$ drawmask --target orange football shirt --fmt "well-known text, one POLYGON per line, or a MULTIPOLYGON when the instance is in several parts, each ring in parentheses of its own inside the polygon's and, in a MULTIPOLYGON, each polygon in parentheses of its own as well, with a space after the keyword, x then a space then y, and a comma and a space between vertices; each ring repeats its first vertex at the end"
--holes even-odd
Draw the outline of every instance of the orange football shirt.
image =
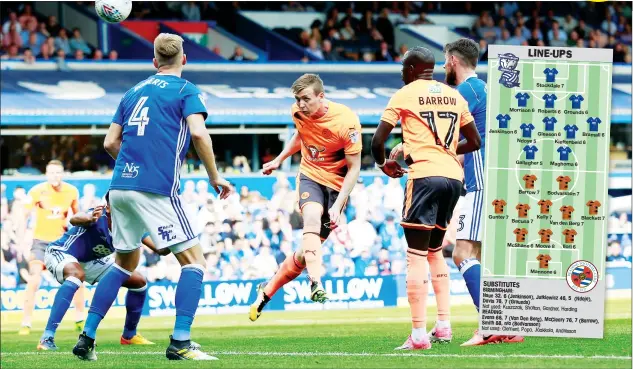
POLYGON ((329 101, 328 112, 322 117, 314 120, 302 113, 296 104, 292 104, 292 118, 298 131, 301 141, 301 151, 302 157, 300 167, 300 172, 314 181, 337 191, 341 190, 347 170, 347 163, 344 156, 356 154, 362 151, 361 125, 358 116, 350 109, 344 105, 329 101))
POLYGON ((405 158, 410 157, 412 162, 409 166, 409 178, 413 179, 434 176, 440 176, 462 181, 464 177, 463 169, 457 157, 456 151, 460 135, 460 128, 473 121, 473 117, 469 111, 467 102, 458 91, 440 82, 432 80, 416 80, 397 91, 390 100, 380 120, 395 126, 399 120, 403 129, 404 153, 405 158))
POLYGON ((78 205, 79 195, 78 188, 68 183, 62 182, 60 190, 57 191, 47 182, 34 186, 28 193, 30 202, 27 206, 28 210, 35 208, 35 217, 34 238, 39 240, 51 242, 56 240, 62 236, 65 231, 69 209, 75 214, 80 210, 78 205))

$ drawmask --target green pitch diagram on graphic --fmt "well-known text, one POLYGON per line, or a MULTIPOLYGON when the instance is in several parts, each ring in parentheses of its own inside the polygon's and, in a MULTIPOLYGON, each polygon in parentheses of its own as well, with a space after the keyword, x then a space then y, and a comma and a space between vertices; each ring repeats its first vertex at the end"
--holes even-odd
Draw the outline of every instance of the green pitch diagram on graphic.
POLYGON ((605 265, 607 233, 607 191, 612 69, 612 50, 509 46, 492 45, 489 49, 487 118, 485 155, 484 236, 482 242, 482 279, 480 317, 480 331, 485 334, 603 338, 605 286, 605 265))

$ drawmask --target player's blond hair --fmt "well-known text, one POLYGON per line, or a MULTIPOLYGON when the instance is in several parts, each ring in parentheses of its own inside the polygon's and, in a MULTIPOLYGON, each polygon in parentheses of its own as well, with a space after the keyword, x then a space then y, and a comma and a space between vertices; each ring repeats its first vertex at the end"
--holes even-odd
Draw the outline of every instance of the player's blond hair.
POLYGON ((179 35, 167 33, 160 33, 154 41, 154 55, 157 61, 159 67, 171 65, 178 65, 181 63, 181 59, 183 52, 183 38, 179 35))
POLYGON ((315 74, 305 74, 300 77, 293 83, 291 88, 293 94, 297 94, 306 89, 312 87, 315 95, 317 95, 324 91, 323 82, 319 76, 315 74))
POLYGON ((47 167, 50 166, 59 166, 63 168, 64 167, 63 163, 59 160, 51 160, 47 163, 47 167))

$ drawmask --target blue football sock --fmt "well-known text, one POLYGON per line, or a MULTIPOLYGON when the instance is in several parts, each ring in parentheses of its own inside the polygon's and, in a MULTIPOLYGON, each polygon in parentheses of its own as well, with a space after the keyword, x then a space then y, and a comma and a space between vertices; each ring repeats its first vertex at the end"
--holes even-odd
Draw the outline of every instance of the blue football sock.
POLYGON ((48 337, 55 337, 55 332, 71 304, 74 295, 82 283, 78 278, 72 276, 67 278, 58 290, 55 296, 55 298, 45 330, 41 338, 44 339, 48 337))
POLYGON ((479 261, 474 258, 463 260, 458 267, 465 281, 467 288, 475 306, 479 312, 480 302, 480 290, 481 270, 481 266, 479 261))
POLYGON ((189 340, 191 327, 201 296, 201 287, 203 276, 203 266, 195 264, 190 264, 183 267, 178 284, 175 297, 176 313, 176 318, 173 335, 173 340, 184 341, 189 340))
POLYGON ((147 284, 143 287, 138 289, 128 289, 126 297, 126 317, 123 334, 123 338, 130 339, 136 335, 136 331, 142 312, 147 293, 147 284))
POLYGON ((96 337, 96 331, 98 326, 118 295, 118 292, 123 283, 129 279, 131 272, 127 271, 115 264, 114 264, 99 282, 95 291, 94 296, 89 311, 84 330, 87 336, 93 339, 96 337))

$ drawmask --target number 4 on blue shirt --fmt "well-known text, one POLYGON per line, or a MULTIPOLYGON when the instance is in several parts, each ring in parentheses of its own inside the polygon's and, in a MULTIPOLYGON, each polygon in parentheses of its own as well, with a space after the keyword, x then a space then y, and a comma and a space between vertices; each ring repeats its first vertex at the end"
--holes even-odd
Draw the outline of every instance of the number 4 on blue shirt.
POLYGON ((589 123, 589 131, 594 132, 598 132, 598 126, 601 122, 600 118, 596 117, 595 118, 591 117, 587 119, 587 123, 589 123))
POLYGON ((500 129, 504 129, 508 128, 508 123, 511 119, 511 118, 508 114, 502 115, 504 114, 499 114, 496 118, 499 122, 499 127, 500 129))

